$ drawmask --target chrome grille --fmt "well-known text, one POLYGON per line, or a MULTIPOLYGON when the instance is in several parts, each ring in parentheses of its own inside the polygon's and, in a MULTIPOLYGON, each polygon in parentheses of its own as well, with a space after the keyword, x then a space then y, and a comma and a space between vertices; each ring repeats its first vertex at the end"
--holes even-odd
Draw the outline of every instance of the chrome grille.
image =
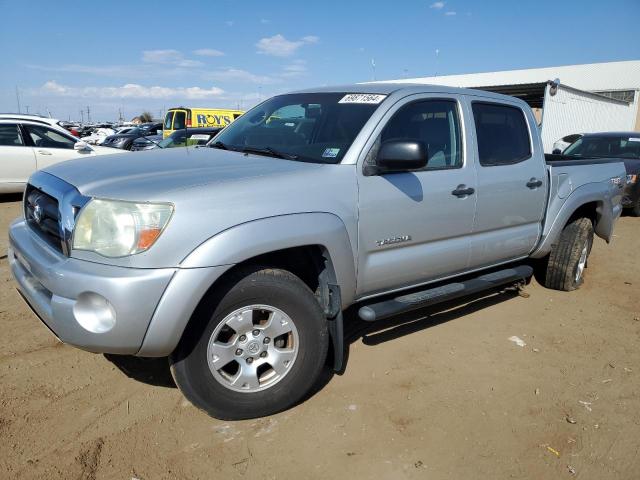
POLYGON ((38 171, 32 175, 26 188, 24 199, 24 213, 25 219, 31 230, 58 251, 67 256, 71 253, 72 236, 76 217, 80 210, 91 198, 80 194, 74 186, 46 172, 38 171))
POLYGON ((30 185, 28 185, 24 195, 25 218, 30 227, 58 251, 63 252, 63 238, 61 230, 59 206, 57 199, 30 185))

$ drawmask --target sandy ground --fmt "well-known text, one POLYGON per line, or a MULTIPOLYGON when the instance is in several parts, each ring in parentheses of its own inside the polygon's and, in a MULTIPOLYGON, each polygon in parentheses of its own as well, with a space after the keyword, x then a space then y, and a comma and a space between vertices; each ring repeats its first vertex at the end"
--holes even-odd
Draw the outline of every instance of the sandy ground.
POLYGON ((186 402, 171 381, 164 362, 124 358, 112 360, 60 344, 27 309, 15 293, 5 256, 7 224, 20 213, 17 199, 5 198, 0 207, 0 478, 131 479, 199 478, 306 479, 349 478, 410 479, 519 478, 640 479, 640 219, 621 218, 612 246, 598 240, 593 249, 585 286, 573 294, 550 291, 533 282, 526 290, 530 297, 504 293, 434 311, 422 318, 403 318, 375 332, 361 330, 351 345, 349 362, 344 376, 333 376, 320 391, 298 407, 266 419, 227 423, 212 419, 186 402), (508 339, 515 335, 527 343, 523 348, 508 339))

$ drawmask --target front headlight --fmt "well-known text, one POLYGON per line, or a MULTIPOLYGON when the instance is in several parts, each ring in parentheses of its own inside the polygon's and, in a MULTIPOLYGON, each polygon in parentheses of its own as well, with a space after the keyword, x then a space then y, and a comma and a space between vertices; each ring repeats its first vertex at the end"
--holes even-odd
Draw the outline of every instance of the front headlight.
POLYGON ((73 237, 73 249, 93 251, 107 257, 119 257, 131 255, 145 251, 152 246, 162 233, 171 218, 174 208, 172 204, 150 203, 140 203, 112 200, 92 199, 82 209, 76 222, 73 237))

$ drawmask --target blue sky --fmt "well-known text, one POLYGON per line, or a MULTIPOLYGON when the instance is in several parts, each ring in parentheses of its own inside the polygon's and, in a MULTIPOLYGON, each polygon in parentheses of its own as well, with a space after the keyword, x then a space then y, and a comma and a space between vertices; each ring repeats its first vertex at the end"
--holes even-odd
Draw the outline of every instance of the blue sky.
POLYGON ((22 108, 64 119, 80 119, 79 109, 90 106, 92 120, 116 120, 120 108, 127 119, 147 109, 157 116, 165 108, 178 105, 247 108, 266 96, 304 87, 372 80, 374 58, 376 79, 384 79, 622 60, 640 59, 638 27, 640 4, 639 0, 581 1, 435 1, 431 0, 307 1, 134 1, 68 2, 0 0, 0 112, 17 112, 16 89, 18 85, 22 108))

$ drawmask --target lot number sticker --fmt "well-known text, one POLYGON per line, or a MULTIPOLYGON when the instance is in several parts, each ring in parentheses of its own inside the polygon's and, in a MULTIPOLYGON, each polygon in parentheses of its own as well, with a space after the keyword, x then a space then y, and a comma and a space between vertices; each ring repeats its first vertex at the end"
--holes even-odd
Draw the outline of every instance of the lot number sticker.
POLYGON ((378 104, 382 102, 386 97, 386 95, 376 94, 358 94, 348 94, 343 97, 338 103, 345 104, 378 104))

